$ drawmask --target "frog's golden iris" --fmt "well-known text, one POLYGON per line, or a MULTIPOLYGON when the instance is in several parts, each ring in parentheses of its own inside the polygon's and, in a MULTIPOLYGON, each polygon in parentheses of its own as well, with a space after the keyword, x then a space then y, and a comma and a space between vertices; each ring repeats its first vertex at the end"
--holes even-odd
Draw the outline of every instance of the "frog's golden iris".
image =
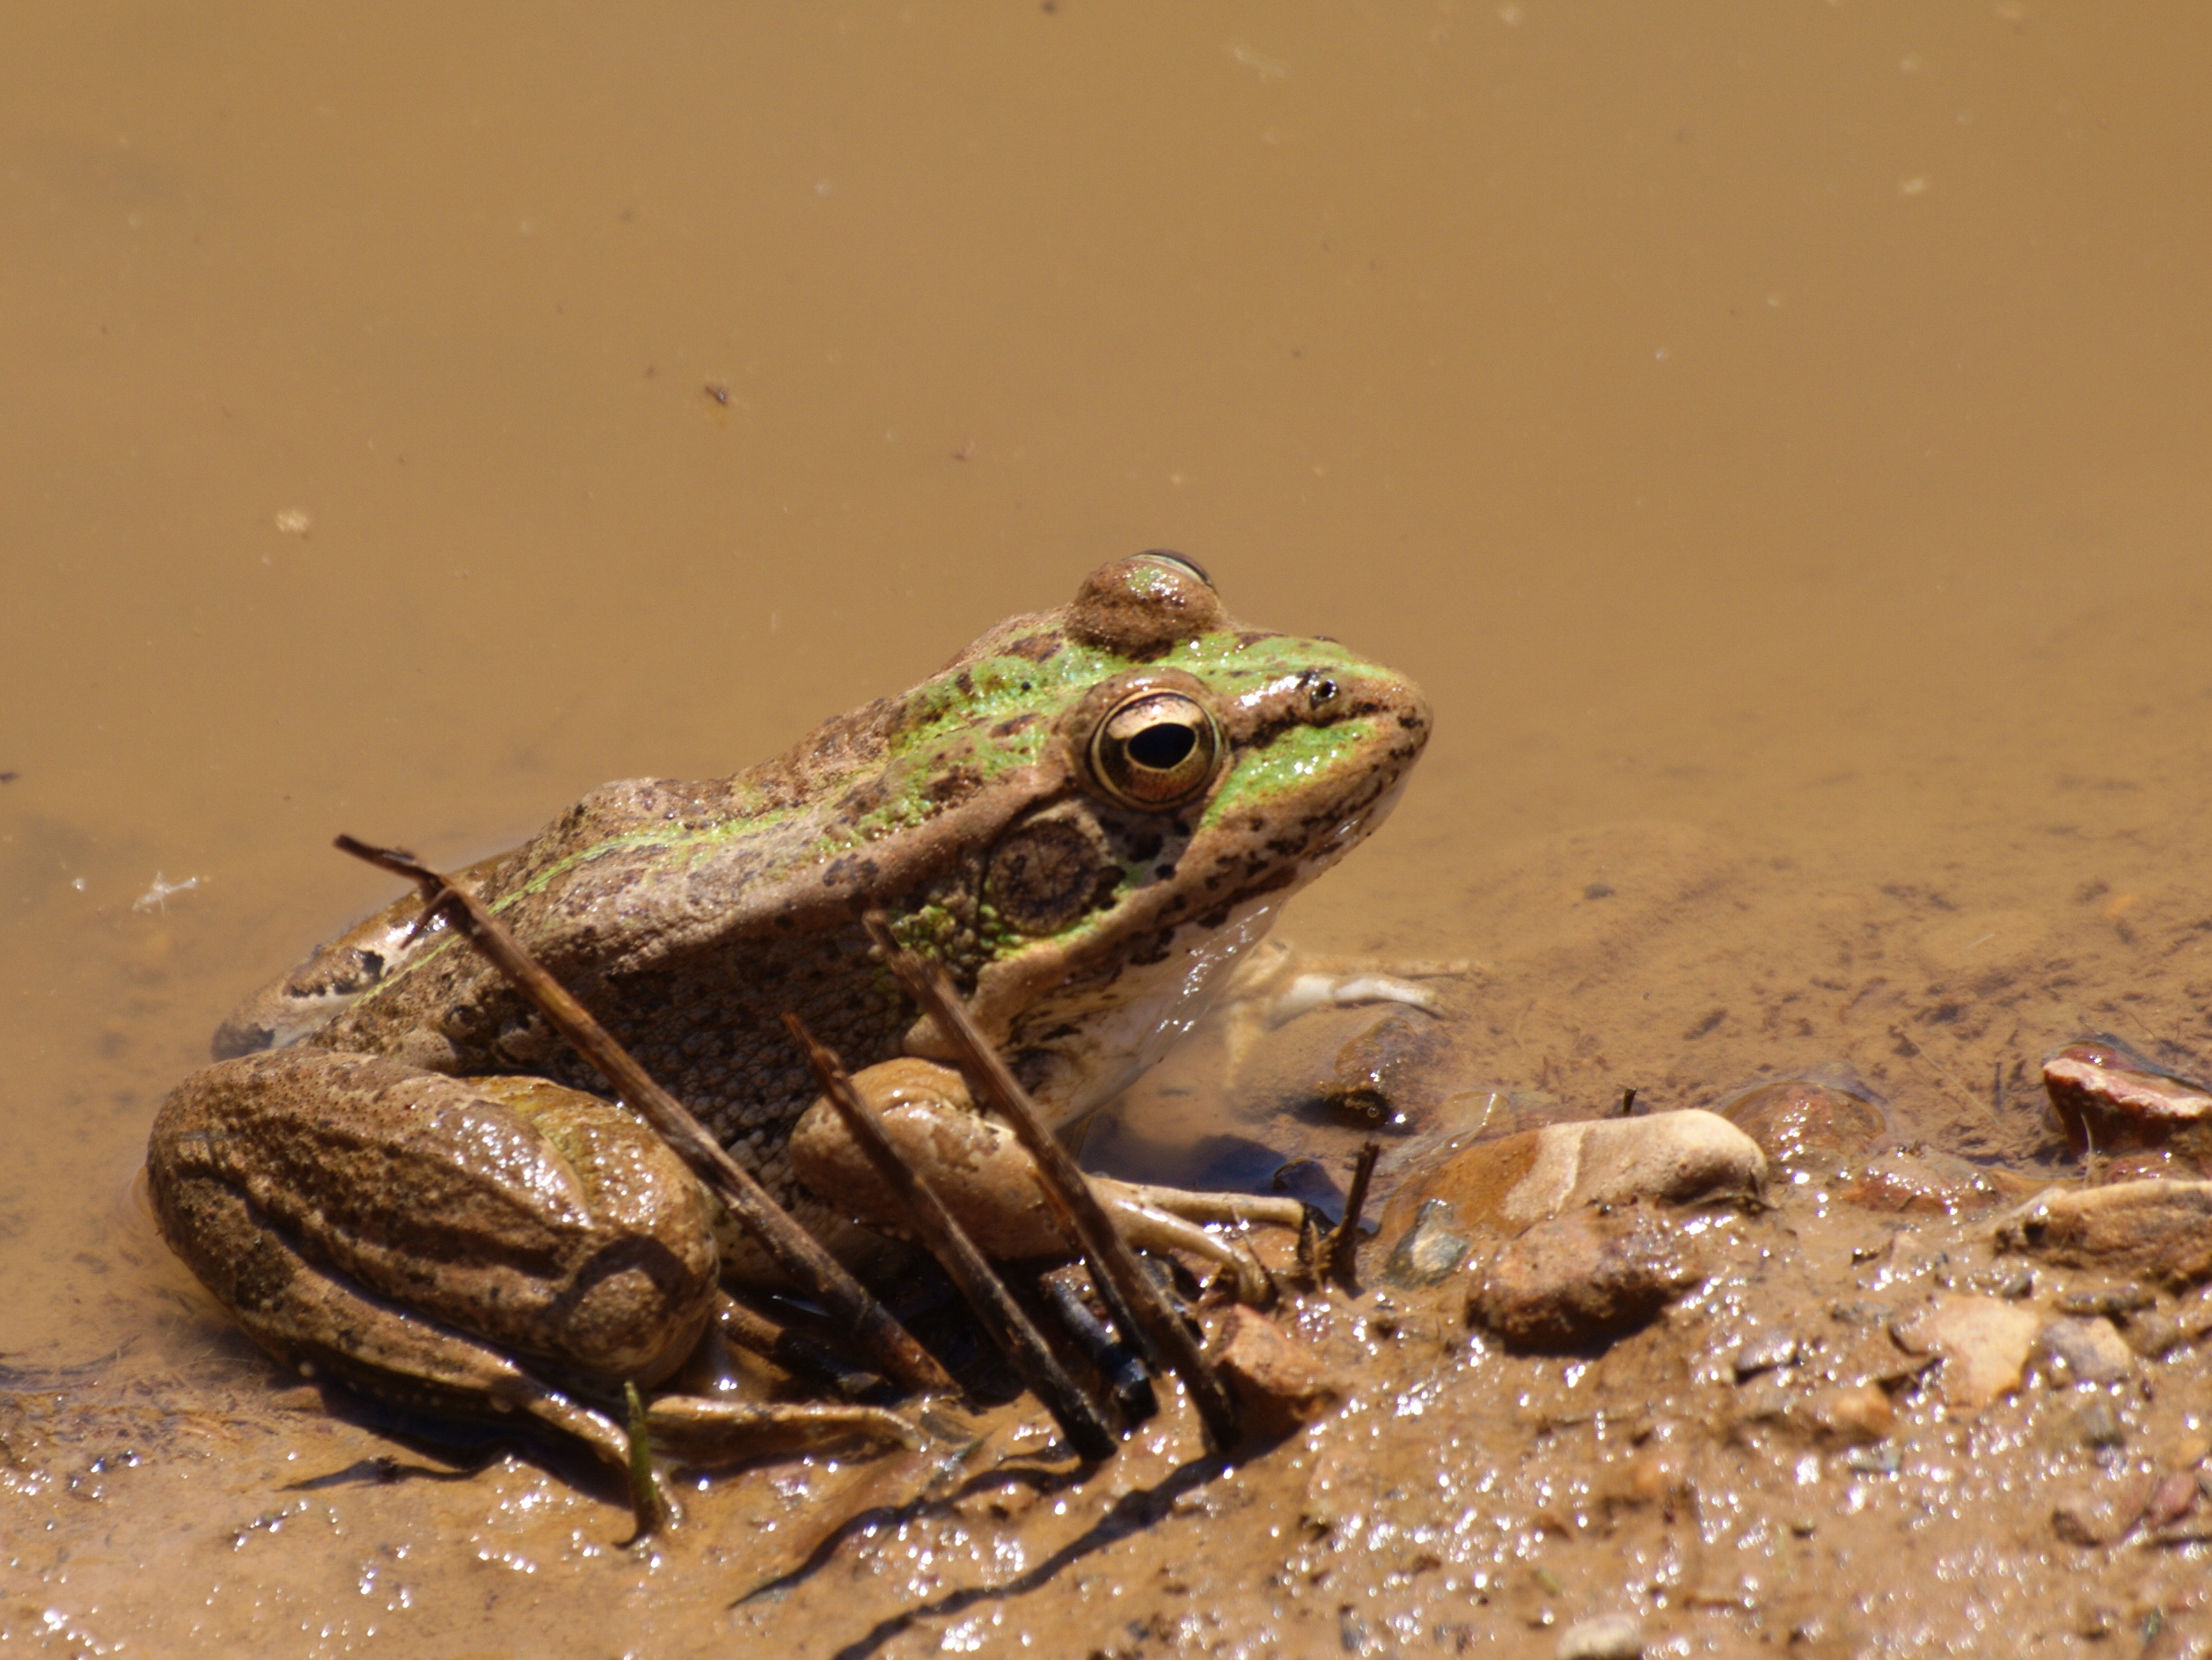
POLYGON ((1101 789, 1117 803, 1140 810, 1165 810, 1182 806, 1203 793, 1214 778, 1222 750, 1219 727, 1210 711, 1194 697, 1177 690, 1147 689, 1127 697, 1098 723, 1089 748, 1090 768, 1101 789))

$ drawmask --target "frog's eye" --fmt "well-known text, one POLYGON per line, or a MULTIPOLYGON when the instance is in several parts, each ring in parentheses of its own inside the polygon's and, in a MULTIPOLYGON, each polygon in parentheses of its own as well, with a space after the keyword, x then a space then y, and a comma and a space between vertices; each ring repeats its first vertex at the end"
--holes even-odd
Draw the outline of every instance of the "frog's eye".
POLYGON ((1212 779, 1221 749, 1220 732, 1210 713, 1195 699, 1181 692, 1154 690, 1135 693, 1111 709, 1097 726, 1089 746, 1090 767, 1102 789, 1116 802, 1144 811, 1179 807, 1201 793, 1212 779))

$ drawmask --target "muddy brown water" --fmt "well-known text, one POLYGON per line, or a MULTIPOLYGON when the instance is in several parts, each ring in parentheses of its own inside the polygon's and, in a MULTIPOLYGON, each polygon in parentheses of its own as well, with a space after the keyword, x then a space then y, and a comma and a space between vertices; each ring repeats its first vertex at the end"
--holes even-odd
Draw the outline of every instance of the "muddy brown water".
MULTIPOLYGON (((1207 561, 1239 616, 1342 638, 1423 682, 1439 733, 1397 819, 1285 920, 1300 947, 1380 962, 1465 958, 1447 1012, 1468 1079, 1580 1110, 1710 1106, 1762 1077, 1850 1077, 1933 1148, 2056 1174, 2033 1068, 2047 1047, 2103 1028, 2174 1065, 2212 1059, 2212 892, 2203 863, 2212 606, 2208 17, 2194 6, 1430 4, 1387 10, 1047 4, 533 14, 513 10, 20 7, 0 18, 1 566, 0 1020, 11 1148, 0 1184, 0 1642, 33 1653, 678 1654, 762 1644, 800 1654, 1545 1653, 1575 1619, 1634 1613, 1652 1654, 2196 1653, 2208 1547, 2055 1532, 2054 1504, 2111 1508, 2201 1440, 2212 1406, 2204 1349, 2186 1347, 2094 1404, 2036 1380, 1970 1422, 1907 1382, 1886 1442, 1844 1452, 1746 1405, 1724 1344, 1992 1273, 1986 1219, 1886 1218, 1802 1195, 1716 1229, 1711 1277, 1674 1316, 1593 1359, 1524 1359, 1467 1332, 1451 1290, 1310 1309, 1302 1326, 1351 1386, 1340 1412, 1224 1473, 1176 1412, 1077 1484, 1013 1410, 978 1476, 912 1507, 895 1463, 773 1463, 689 1490, 692 1525, 644 1557, 592 1471, 499 1450, 471 1474, 301 1396, 168 1265, 131 1186, 153 1108, 234 999, 387 892, 327 846, 341 829, 455 864, 511 841, 605 778, 723 773, 930 668, 998 617, 1058 602, 1102 558, 1168 545, 1207 561), (817 1550, 814 1518, 864 1504, 883 1505, 817 1550)), ((1095 1145, 1160 1166, 1252 1118, 1207 1059, 1212 1034, 1125 1101, 1095 1145)))

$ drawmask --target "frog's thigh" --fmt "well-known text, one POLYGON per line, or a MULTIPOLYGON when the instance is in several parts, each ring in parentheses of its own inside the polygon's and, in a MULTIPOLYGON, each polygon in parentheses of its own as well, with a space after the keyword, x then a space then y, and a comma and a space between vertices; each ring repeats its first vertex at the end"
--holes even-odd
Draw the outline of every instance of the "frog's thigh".
POLYGON ((251 1257, 272 1239, 286 1251, 403 1310, 565 1370, 604 1380, 657 1381, 689 1353, 713 1308, 716 1265, 707 1202, 696 1181, 647 1127, 604 1101, 531 1079, 448 1079, 375 1057, 286 1049, 217 1064, 188 1079, 162 1106, 149 1148, 150 1189, 170 1240, 217 1295, 248 1317, 231 1261, 251 1257), (187 1200, 211 1188, 234 1195, 234 1205, 187 1200))
POLYGON ((404 1309, 301 1254, 282 1235, 261 1224, 238 1188, 206 1174, 192 1173, 163 1183, 156 1190, 163 1229, 188 1265, 259 1345, 304 1375, 326 1373, 385 1399, 430 1411, 480 1416, 488 1412, 519 1411, 577 1437, 619 1466, 627 1460, 627 1438, 611 1420, 553 1391, 485 1341, 404 1309))

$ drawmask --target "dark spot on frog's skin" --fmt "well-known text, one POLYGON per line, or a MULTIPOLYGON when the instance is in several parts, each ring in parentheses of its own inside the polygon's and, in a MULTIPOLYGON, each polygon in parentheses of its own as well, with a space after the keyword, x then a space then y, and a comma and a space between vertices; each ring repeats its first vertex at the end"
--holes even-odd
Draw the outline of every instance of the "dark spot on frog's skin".
POLYGON ((1063 642, 1058 636, 1051 634, 1038 634, 1022 637, 1009 643, 1006 648, 1008 654, 1019 656, 1039 664, 1048 661, 1060 650, 1063 642))
POLYGON ((972 698, 975 690, 971 674, 967 670, 963 669, 956 677, 955 684, 963 698, 972 698))
POLYGON ((1155 867, 1154 874, 1157 879, 1163 880, 1172 879, 1176 867, 1171 863, 1164 863, 1155 867))
POLYGON ((982 787, 983 780, 980 772, 973 767, 963 764, 950 767, 931 783, 924 792, 927 800, 940 806, 967 800, 982 787))
POLYGON ((823 882, 825 887, 852 886, 863 888, 873 882, 878 869, 875 860, 846 854, 835 860, 824 871, 823 882))
POLYGON ((991 728, 992 737, 1002 738, 1013 736, 1036 723, 1042 718, 1038 713, 1032 712, 1011 717, 991 728))

